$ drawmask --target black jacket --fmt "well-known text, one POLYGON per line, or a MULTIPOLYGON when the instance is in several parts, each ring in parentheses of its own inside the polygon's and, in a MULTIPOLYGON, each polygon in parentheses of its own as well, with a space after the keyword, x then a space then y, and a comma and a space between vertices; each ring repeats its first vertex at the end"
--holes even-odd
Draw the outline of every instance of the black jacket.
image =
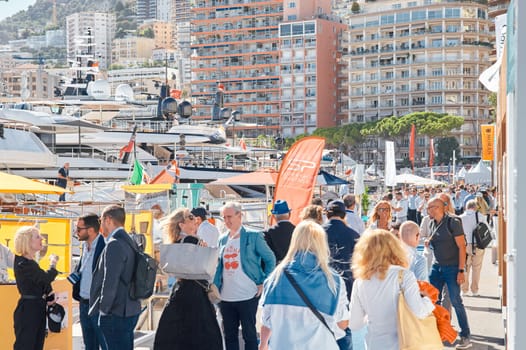
POLYGON ((295 227, 290 221, 280 221, 274 226, 270 228, 264 232, 264 237, 268 245, 273 252, 276 258, 276 262, 280 262, 285 256, 287 252, 290 245, 291 238, 295 227))

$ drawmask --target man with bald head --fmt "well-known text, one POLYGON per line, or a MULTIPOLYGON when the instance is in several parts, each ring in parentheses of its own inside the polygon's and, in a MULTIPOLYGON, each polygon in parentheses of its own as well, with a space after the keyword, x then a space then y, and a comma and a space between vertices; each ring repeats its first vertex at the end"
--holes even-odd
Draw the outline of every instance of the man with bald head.
MULTIPOLYGON (((431 284, 439 290, 440 294, 445 284, 448 290, 452 305, 455 309, 456 314, 461 330, 460 335, 461 339, 456 348, 459 349, 466 349, 472 346, 470 339, 470 331, 466 313, 460 293, 460 287, 465 281, 466 243, 462 225, 458 218, 450 216, 447 212, 448 203, 437 197, 429 201, 427 208, 428 214, 431 219, 430 229, 431 235, 426 242, 434 252, 434 258, 431 271, 429 278, 431 284)), ((438 299, 440 304, 441 298, 441 294, 438 299)))
POLYGON ((418 280, 427 281, 429 280, 428 273, 427 262, 425 257, 417 251, 417 247, 419 243, 420 233, 420 228, 415 222, 411 221, 405 221, 400 227, 399 231, 401 239, 408 254, 409 268, 415 275, 418 280))

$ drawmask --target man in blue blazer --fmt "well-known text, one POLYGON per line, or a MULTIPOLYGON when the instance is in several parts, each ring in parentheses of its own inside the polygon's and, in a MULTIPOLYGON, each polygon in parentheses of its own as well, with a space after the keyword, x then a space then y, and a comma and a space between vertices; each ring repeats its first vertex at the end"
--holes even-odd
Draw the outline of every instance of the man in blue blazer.
POLYGON ((121 206, 111 205, 104 209, 101 215, 101 229, 106 239, 106 246, 102 252, 97 267, 94 272, 90 293, 90 305, 89 316, 99 314, 99 326, 102 332, 105 344, 108 350, 132 350, 134 341, 134 331, 141 309, 140 301, 131 299, 129 295, 129 291, 135 264, 135 253, 132 246, 136 244, 124 229, 125 217, 125 211, 121 206))
MULTIPOLYGON (((329 203, 326 209, 326 214, 329 221, 323 226, 327 234, 331 257, 331 267, 341 274, 345 282, 348 298, 350 298, 351 294, 353 280, 351 268, 351 261, 354 248, 356 242, 360 237, 358 233, 347 225, 345 220, 346 214, 346 208, 343 202, 338 199, 329 203)), ((352 337, 350 329, 346 328, 344 334, 336 334, 338 344, 341 350, 352 350, 352 337)))
POLYGON ((86 350, 98 350, 102 342, 102 334, 97 324, 98 320, 97 317, 88 317, 90 292, 93 274, 97 265, 100 255, 105 246, 105 242, 104 238, 100 233, 100 224, 98 215, 94 214, 88 214, 78 218, 76 225, 76 233, 79 241, 82 242, 82 254, 79 263, 74 272, 70 275, 69 279, 73 283, 73 298, 79 302, 80 322, 83 335, 83 339, 86 350))
POLYGON ((219 262, 214 279, 214 283, 220 291, 222 300, 219 306, 222 315, 226 350, 239 350, 239 340, 238 331, 240 323, 246 350, 258 350, 258 343, 256 325, 256 314, 259 298, 263 289, 263 282, 275 267, 275 258, 274 254, 265 241, 262 233, 247 230, 242 224, 242 208, 239 202, 229 202, 222 207, 221 212, 228 232, 219 239, 219 262))

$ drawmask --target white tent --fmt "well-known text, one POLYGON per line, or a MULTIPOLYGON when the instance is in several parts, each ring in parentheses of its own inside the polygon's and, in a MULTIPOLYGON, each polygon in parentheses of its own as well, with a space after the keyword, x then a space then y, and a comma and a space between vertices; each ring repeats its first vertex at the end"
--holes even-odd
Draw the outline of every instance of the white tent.
POLYGON ((456 178, 460 179, 464 179, 466 175, 467 171, 465 168, 466 167, 462 167, 455 176, 456 176, 456 178))
POLYGON ((482 160, 478 164, 467 172, 465 176, 465 182, 468 184, 483 184, 487 185, 491 184, 491 169, 486 166, 482 160))
POLYGON ((396 175, 395 180, 397 184, 410 184, 422 186, 428 185, 433 186, 439 185, 443 185, 443 182, 418 176, 411 174, 409 174, 405 173, 407 174, 402 174, 396 175))

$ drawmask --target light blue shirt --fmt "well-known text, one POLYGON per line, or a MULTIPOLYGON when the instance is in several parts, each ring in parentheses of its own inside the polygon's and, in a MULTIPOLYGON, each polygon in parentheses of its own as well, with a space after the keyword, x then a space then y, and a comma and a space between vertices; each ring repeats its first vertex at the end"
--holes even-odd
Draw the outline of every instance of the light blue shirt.
POLYGON ((93 262, 95 250, 96 244, 97 246, 98 239, 102 239, 100 233, 93 241, 88 249, 88 243, 86 242, 83 243, 82 252, 80 273, 81 275, 80 285, 80 289, 79 294, 82 299, 90 299, 90 290, 93 276, 92 271, 93 262))

